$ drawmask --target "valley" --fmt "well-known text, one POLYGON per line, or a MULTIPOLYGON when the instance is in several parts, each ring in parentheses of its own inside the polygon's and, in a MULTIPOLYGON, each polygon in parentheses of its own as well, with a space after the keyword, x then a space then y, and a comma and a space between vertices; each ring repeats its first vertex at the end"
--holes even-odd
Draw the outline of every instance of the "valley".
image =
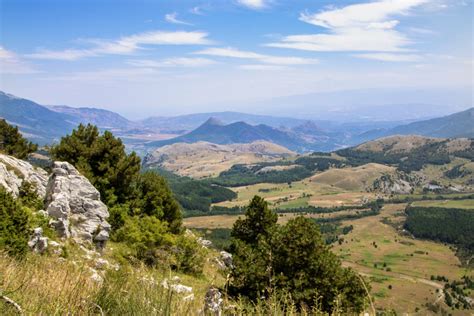
POLYGON ((473 44, 474 0, 258 0, 114 1, 0 0, 0 315, 205 316, 474 316, 474 65, 473 44))
MULTIPOLYGON (((326 132, 313 122, 258 116, 246 116, 254 125, 238 121, 235 113, 213 114, 218 117, 228 119, 227 124, 213 116, 201 123, 195 119, 204 120, 206 115, 175 118, 176 130, 165 126, 166 119, 155 118, 136 123, 111 113, 92 109, 75 109, 67 107, 53 107, 55 114, 68 116, 64 122, 80 123, 84 122, 102 125, 101 130, 111 130, 123 139, 128 152, 136 151, 143 156, 142 167, 145 173, 157 173, 166 179, 183 213, 183 226, 213 243, 213 252, 229 248, 231 231, 236 221, 243 218, 248 203, 256 196, 262 197, 277 216, 277 223, 282 227, 302 216, 317 224, 326 243, 341 261, 344 267, 350 267, 370 282, 372 303, 377 312, 419 314, 442 314, 463 315, 474 298, 474 290, 466 282, 474 277, 470 225, 474 228, 474 140, 470 138, 440 138, 415 135, 397 135, 384 137, 358 144, 363 138, 346 142, 342 149, 330 144, 339 136, 326 132), (463 225, 467 235, 443 233, 445 223, 451 233, 463 225), (290 127, 273 127, 257 123, 263 121, 272 125, 288 123, 290 127), (156 122, 164 123, 158 128, 153 127, 156 122), (423 221, 430 222, 429 227, 423 227, 423 221), (438 218, 444 217, 445 222, 440 223, 438 218)), ((43 148, 40 156, 33 154, 30 159, 48 160, 48 150, 43 148)), ((35 128, 20 126, 27 137, 35 128)), ((418 128, 430 126, 429 122, 412 125, 418 128)), ((468 118, 472 111, 454 118, 468 118)), ((42 132, 40 137, 49 137, 47 132, 42 132)))

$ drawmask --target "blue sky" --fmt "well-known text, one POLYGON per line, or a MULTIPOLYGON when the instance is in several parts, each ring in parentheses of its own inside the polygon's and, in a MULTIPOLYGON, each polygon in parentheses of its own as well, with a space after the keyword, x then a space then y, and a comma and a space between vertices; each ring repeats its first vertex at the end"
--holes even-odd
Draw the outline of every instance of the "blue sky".
POLYGON ((218 110, 248 110, 244 105, 260 100, 293 95, 354 89, 401 88, 419 88, 472 87, 473 75, 472 0, 466 0, 289 1, 277 0, 183 1, 65 0, 0 0, 1 7, 0 56, 0 89, 45 104, 65 104, 75 106, 93 106, 111 109, 131 117, 138 117, 218 110))

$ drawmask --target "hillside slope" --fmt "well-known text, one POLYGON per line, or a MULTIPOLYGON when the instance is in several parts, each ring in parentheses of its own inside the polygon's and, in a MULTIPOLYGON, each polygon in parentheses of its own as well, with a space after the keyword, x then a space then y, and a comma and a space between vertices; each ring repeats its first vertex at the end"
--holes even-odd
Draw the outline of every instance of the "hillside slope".
POLYGON ((416 122, 396 127, 389 131, 390 134, 400 134, 404 135, 411 134, 415 134, 434 137, 452 138, 459 137, 474 137, 474 108, 470 108, 470 109, 450 115, 423 121, 416 122))
POLYGON ((388 136, 399 135, 417 135, 429 137, 450 138, 458 138, 463 137, 474 138, 474 108, 470 108, 470 109, 460 112, 455 113, 450 115, 426 120, 418 121, 407 124, 401 125, 388 129, 375 129, 361 134, 358 138, 362 141, 366 141, 388 136))
POLYGON ((295 153, 284 147, 268 142, 262 141, 258 141, 247 144, 238 144, 220 145, 202 141, 195 143, 176 143, 159 148, 145 158, 144 162, 144 166, 148 168, 159 167, 183 176, 187 176, 197 178, 216 176, 221 172, 230 169, 233 165, 241 163, 253 163, 267 161, 273 161, 281 158, 295 155, 295 153))
POLYGON ((20 129, 28 138, 40 143, 48 143, 70 132, 75 127, 74 118, 70 115, 53 111, 44 106, 38 104, 32 101, 14 96, 0 91, 0 117, 5 119, 11 124, 18 125, 20 129))
POLYGON ((135 124, 122 116, 114 112, 102 109, 93 108, 87 107, 76 108, 67 106, 52 106, 49 108, 56 112, 61 113, 67 114, 73 117, 77 124, 82 123, 86 124, 90 123, 102 128, 123 129, 133 127, 135 124))

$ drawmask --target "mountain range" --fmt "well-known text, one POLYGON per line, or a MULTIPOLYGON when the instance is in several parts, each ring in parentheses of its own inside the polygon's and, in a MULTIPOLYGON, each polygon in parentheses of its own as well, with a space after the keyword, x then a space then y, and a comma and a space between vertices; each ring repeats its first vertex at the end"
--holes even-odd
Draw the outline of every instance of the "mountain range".
POLYGON ((291 150, 300 151, 306 151, 310 149, 311 144, 306 142, 301 138, 294 134, 262 124, 256 125, 251 125, 242 121, 233 123, 226 125, 215 118, 209 118, 207 121, 196 129, 186 134, 172 139, 147 143, 151 147, 162 147, 162 146, 180 142, 187 143, 194 143, 200 141, 204 141, 220 145, 239 143, 249 143, 260 140, 267 141, 283 146, 291 150))
POLYGON ((397 134, 414 134, 433 137, 474 137, 474 108, 442 117, 414 122, 398 121, 357 121, 351 122, 319 120, 307 120, 296 118, 261 115, 233 112, 200 113, 171 117, 152 117, 138 121, 132 121, 112 111, 89 107, 78 108, 66 106, 51 106, 41 105, 33 101, 0 92, 0 116, 12 124, 17 125, 26 137, 40 144, 50 144, 56 142, 80 123, 89 123, 97 125, 101 130, 110 130, 122 138, 130 150, 149 150, 158 147, 179 142, 189 143, 203 141, 219 144, 246 143, 261 140, 272 142, 298 152, 311 151, 329 151, 359 144, 365 141, 397 134))

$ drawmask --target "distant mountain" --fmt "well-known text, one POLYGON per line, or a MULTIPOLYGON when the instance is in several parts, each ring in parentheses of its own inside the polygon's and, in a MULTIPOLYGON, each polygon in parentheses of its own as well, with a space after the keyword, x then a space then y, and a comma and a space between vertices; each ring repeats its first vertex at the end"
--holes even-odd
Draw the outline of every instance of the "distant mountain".
MULTIPOLYGON (((19 127, 26 137, 35 142, 42 144, 51 144, 67 134, 80 123, 93 123, 103 130, 110 130, 123 139, 128 149, 138 151, 143 154, 154 146, 161 146, 177 142, 186 142, 207 141, 219 144, 250 142, 257 140, 266 140, 300 152, 305 151, 331 151, 356 145, 377 138, 398 134, 416 134, 434 137, 474 137, 474 128, 473 109, 438 118, 414 122, 409 120, 399 121, 375 121, 361 120, 354 115, 354 121, 344 121, 347 113, 352 113, 351 106, 333 108, 339 115, 340 121, 329 121, 317 118, 313 120, 250 114, 235 112, 200 113, 170 117, 153 117, 139 121, 131 121, 114 112, 95 108, 77 108, 66 106, 46 106, 2 92, 0 92, 0 117, 19 127), (348 109, 345 114, 344 109, 348 109)), ((428 107, 412 108, 417 117, 421 113, 429 113, 433 115, 439 112, 428 107)), ((384 118, 394 118, 407 115, 408 108, 399 109, 399 116, 392 116, 388 111, 384 118)), ((371 109, 375 113, 379 113, 383 108, 371 109)), ((361 107, 361 111, 371 111, 367 108, 361 107)), ((364 93, 359 93, 363 101, 364 93)), ((340 101, 346 100, 342 95, 340 101)))
POLYGON ((305 120, 285 117, 280 117, 264 115, 256 115, 244 113, 226 111, 228 112, 222 112, 202 113, 183 115, 171 117, 152 117, 139 121, 139 122, 144 128, 168 130, 185 130, 187 131, 195 129, 201 125, 207 120, 212 117, 226 124, 234 123, 242 121, 252 125, 264 124, 276 128, 284 126, 285 127, 291 128, 305 123, 305 120))
POLYGON ((32 101, 14 96, 0 91, 0 117, 5 119, 11 124, 19 126, 20 130, 30 139, 41 144, 51 143, 52 141, 57 140, 62 136, 70 132, 75 126, 75 118, 70 115, 53 111, 44 106, 38 104, 32 101))
POLYGON ((388 129, 379 129, 368 131, 359 135, 358 137, 360 141, 365 141, 393 135, 418 135, 430 137, 453 138, 465 137, 474 138, 474 108, 469 109, 464 111, 441 117, 427 120, 414 122, 409 124, 401 125, 388 129))
POLYGON ((151 147, 159 147, 180 142, 191 143, 202 141, 218 144, 249 143, 256 141, 268 141, 285 147, 291 150, 300 151, 306 151, 311 149, 311 145, 295 135, 263 124, 255 125, 251 125, 244 122, 237 122, 225 125, 219 120, 215 118, 209 118, 206 122, 196 129, 184 135, 174 138, 168 140, 152 142, 146 144, 151 147))
POLYGON ((467 137, 474 138, 474 108, 470 108, 470 109, 443 117, 423 121, 415 122, 410 124, 399 126, 389 130, 388 134, 399 134, 403 135, 414 134, 435 137, 451 138, 460 137, 467 137))
POLYGON ((125 129, 133 127, 137 125, 133 122, 114 112, 102 109, 93 108, 87 107, 76 108, 67 106, 49 106, 53 111, 69 115, 74 118, 74 120, 77 124, 82 123, 90 123, 95 125, 101 128, 108 129, 106 128, 115 129, 125 129))

